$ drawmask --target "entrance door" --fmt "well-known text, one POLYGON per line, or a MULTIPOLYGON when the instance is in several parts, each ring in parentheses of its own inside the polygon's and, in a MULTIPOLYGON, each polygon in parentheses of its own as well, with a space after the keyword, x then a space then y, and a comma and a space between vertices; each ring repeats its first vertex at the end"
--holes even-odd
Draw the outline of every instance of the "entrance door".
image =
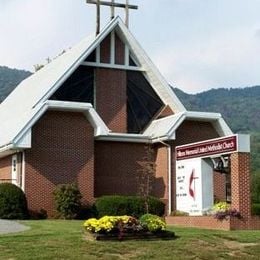
POLYGON ((12 183, 16 185, 17 185, 17 155, 13 155, 12 158, 12 183))

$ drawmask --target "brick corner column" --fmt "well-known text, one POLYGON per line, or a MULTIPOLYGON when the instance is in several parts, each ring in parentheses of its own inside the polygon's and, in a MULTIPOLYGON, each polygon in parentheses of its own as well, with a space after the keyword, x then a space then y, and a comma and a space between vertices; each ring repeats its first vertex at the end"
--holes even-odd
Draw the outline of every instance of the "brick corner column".
POLYGON ((251 211, 250 176, 250 153, 244 153, 238 152, 231 155, 231 204, 232 208, 236 209, 241 213, 242 217, 246 218, 246 219, 250 217, 251 215, 251 211))

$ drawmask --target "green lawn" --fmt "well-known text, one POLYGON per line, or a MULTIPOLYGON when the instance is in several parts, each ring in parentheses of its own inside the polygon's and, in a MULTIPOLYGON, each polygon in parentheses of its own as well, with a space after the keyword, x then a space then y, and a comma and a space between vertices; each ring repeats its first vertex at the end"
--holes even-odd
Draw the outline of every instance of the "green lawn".
POLYGON ((177 239, 168 241, 127 241, 119 242, 115 241, 107 242, 102 241, 98 242, 85 241, 83 237, 82 226, 83 221, 42 220, 44 221, 23 221, 22 223, 31 227, 29 231, 16 234, 4 235, 0 237, 0 260, 39 259, 86 259, 90 260, 95 259, 106 259, 110 260, 117 259, 183 259, 203 259, 207 260, 216 259, 260 259, 260 231, 235 231, 229 232, 182 228, 168 228, 176 232, 177 239))

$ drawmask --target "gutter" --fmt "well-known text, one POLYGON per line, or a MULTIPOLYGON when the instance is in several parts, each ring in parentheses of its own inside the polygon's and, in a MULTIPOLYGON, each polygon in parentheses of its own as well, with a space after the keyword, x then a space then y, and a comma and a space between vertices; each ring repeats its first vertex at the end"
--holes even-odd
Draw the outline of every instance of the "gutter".
POLYGON ((10 149, 15 148, 14 144, 10 143, 10 144, 5 145, 1 147, 0 148, 0 153, 4 152, 8 150, 12 150, 10 149))
POLYGON ((123 134, 115 133, 111 133, 107 135, 100 135, 95 138, 96 140, 103 141, 107 141, 124 142, 141 143, 152 143, 151 138, 148 136, 139 135, 131 134, 123 134))

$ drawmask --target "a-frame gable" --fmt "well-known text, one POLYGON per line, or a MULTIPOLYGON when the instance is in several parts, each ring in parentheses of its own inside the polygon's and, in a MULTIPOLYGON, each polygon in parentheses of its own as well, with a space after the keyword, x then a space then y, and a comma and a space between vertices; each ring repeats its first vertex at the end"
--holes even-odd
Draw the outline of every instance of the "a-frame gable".
POLYGON ((104 39, 101 43, 97 45, 96 49, 89 54, 81 65, 90 66, 104 68, 118 69, 131 70, 143 71, 142 67, 131 50, 128 42, 124 38, 120 36, 120 29, 117 25, 104 39))
MULTIPOLYGON (((12 143, 14 139, 30 121, 35 109, 51 98, 53 95, 72 74, 76 71, 79 66, 84 65, 85 61, 110 33, 114 31, 124 44, 128 47, 125 56, 126 63, 129 59, 129 67, 133 70, 142 72, 153 89, 165 105, 169 105, 174 112, 186 110, 185 109, 151 61, 118 16, 108 23, 97 37, 92 36, 88 37, 59 57, 55 59, 49 64, 19 84, 15 90, 11 93, 1 105, 0 114, 1 125, 0 130, 0 148, 12 143), (3 129, 12 129, 12 131, 7 131, 3 129), (129 50, 129 55, 126 54, 129 50)), ((114 64, 115 67, 126 66, 121 64, 114 64)))

